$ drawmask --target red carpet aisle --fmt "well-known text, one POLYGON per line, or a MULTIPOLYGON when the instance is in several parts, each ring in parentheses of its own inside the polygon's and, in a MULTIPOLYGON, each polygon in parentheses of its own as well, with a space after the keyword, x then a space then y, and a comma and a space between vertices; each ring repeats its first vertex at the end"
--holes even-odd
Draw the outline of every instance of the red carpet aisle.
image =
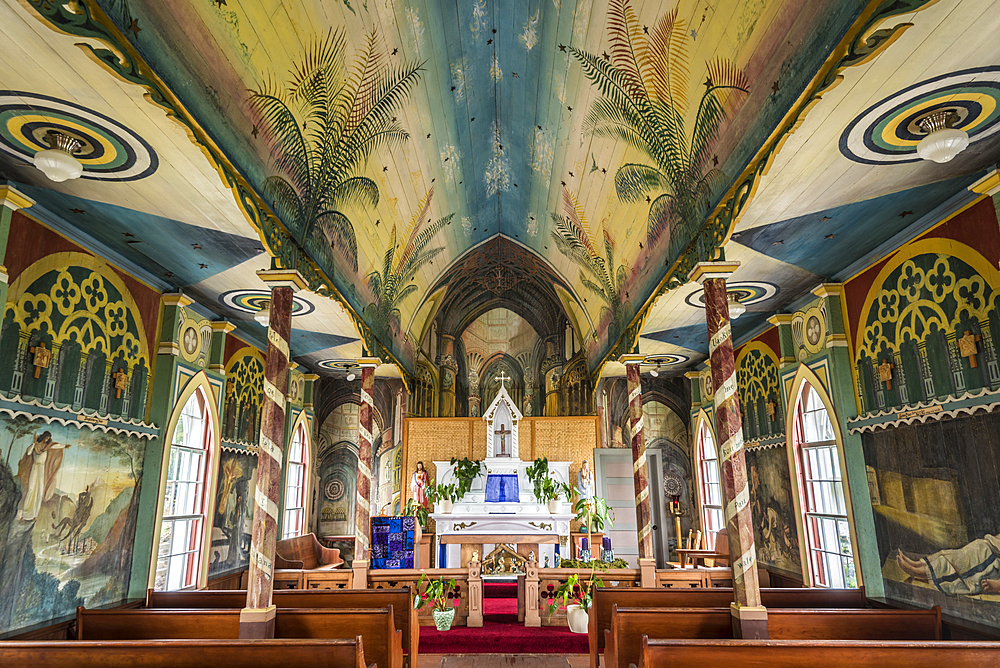
POLYGON ((434 626, 422 626, 420 630, 419 648, 420 654, 450 654, 463 653, 508 654, 547 653, 566 654, 587 654, 589 650, 587 634, 574 634, 564 626, 528 628, 517 622, 516 584, 510 583, 494 584, 484 582, 484 625, 480 628, 454 627, 446 632, 438 632, 434 626))

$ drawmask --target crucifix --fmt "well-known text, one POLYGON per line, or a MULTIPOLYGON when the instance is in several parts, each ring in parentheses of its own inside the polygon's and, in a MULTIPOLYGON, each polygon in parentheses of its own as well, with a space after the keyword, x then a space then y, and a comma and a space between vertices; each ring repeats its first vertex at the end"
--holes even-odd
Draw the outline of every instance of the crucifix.
POLYGON ((510 429, 506 429, 504 424, 501 424, 499 429, 493 432, 500 437, 500 445, 499 452, 494 456, 509 456, 506 450, 505 436, 512 433, 510 429))
POLYGON ((879 380, 885 384, 887 390, 892 390, 892 369, 896 366, 887 360, 877 367, 879 376, 879 380))
POLYGON ((957 339, 960 355, 967 358, 969 363, 970 368, 977 368, 977 355, 978 353, 976 343, 981 340, 981 336, 968 330, 962 338, 957 339))
POLYGON ((115 381, 114 385, 116 393, 116 399, 121 399, 123 391, 126 389, 127 383, 127 375, 124 369, 120 369, 112 375, 115 381))
POLYGON ((48 350, 44 341, 40 341, 37 345, 29 348, 29 352, 34 355, 33 362, 34 370, 33 377, 37 380, 40 376, 41 369, 48 368, 53 356, 52 351, 48 350))
POLYGON ((505 381, 510 380, 511 380, 511 378, 506 376, 504 370, 501 370, 501 372, 499 376, 495 377, 495 380, 501 382, 502 387, 506 387, 504 385, 505 381))

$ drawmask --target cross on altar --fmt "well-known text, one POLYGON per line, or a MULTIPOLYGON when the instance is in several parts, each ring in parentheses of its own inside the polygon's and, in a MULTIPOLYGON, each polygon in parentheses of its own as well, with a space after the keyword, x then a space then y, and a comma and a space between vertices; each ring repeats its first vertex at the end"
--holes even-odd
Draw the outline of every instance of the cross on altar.
POLYGON ((973 334, 971 331, 967 331, 964 337, 957 339, 960 355, 967 358, 969 362, 970 368, 977 368, 977 357, 978 352, 976 342, 981 341, 981 336, 977 334, 973 334))
POLYGON ((888 361, 886 361, 877 367, 879 376, 879 380, 885 384, 887 390, 892 390, 892 370, 895 365, 888 361))
POLYGON ((499 429, 494 432, 495 434, 500 436, 500 447, 499 451, 495 456, 509 456, 509 453, 506 451, 505 436, 512 433, 510 429, 506 429, 504 424, 501 424, 499 429))
POLYGON ((495 380, 501 382, 501 385, 505 387, 504 382, 505 384, 505 381, 511 380, 511 378, 506 376, 504 370, 501 370, 501 372, 499 376, 495 377, 495 380))

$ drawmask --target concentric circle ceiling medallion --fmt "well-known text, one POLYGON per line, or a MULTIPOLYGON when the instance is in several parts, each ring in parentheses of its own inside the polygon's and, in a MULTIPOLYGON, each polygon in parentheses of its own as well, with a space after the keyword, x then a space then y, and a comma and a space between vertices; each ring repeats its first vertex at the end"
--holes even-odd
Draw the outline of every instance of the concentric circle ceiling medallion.
POLYGON ((96 180, 127 181, 142 179, 154 173, 158 166, 158 158, 152 147, 130 129, 106 116, 69 102, 33 93, 6 90, 0 92, 0 150, 31 164, 36 153, 51 148, 45 137, 51 132, 67 135, 81 141, 82 147, 75 155, 85 169, 81 178, 96 180))
POLYGON ((937 77, 914 85, 876 103, 852 121, 843 132, 840 139, 840 149, 843 155, 852 161, 871 165, 919 162, 915 147, 925 135, 917 123, 935 110, 953 112, 953 127, 968 132, 970 144, 1000 132, 1000 66, 965 70, 937 77))
MULTIPOLYGON (((256 314, 270 299, 271 295, 269 291, 259 290, 244 290, 227 291, 219 296, 219 301, 223 304, 238 311, 256 314)), ((299 316, 309 314, 315 310, 315 305, 299 296, 293 296, 292 316, 299 316)))
POLYGON ((324 360, 317 363, 316 366, 322 369, 345 372, 355 372, 361 369, 360 364, 351 360, 337 360, 331 359, 329 360, 324 360))
POLYGON ((652 365, 667 366, 681 364, 688 361, 690 357, 678 354, 658 354, 646 356, 642 363, 645 365, 652 365))
MULTIPOLYGON (((760 303, 776 295, 779 289, 777 285, 766 282, 759 281, 755 282, 727 282, 726 287, 728 293, 733 296, 743 305, 748 306, 760 303)), ((704 308, 704 291, 699 289, 687 296, 685 300, 689 305, 698 308, 704 308)))

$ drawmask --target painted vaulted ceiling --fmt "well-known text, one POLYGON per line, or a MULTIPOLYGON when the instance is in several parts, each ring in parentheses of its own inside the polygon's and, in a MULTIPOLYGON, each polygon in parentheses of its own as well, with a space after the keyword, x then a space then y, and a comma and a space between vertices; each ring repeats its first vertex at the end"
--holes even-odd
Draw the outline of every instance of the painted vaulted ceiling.
POLYGON ((362 344, 411 370, 432 318, 456 331, 493 307, 508 305, 544 336, 564 313, 585 342, 591 369, 632 348, 686 365, 705 357, 707 342, 696 286, 683 284, 694 262, 714 256, 717 246, 743 264, 731 281, 750 311, 735 327, 738 338, 824 280, 831 280, 966 188, 998 157, 996 131, 1000 48, 995 43, 999 4, 975 0, 662 0, 166 0, 81 0, 71 3, 5 0, 1 5, 0 137, 5 174, 39 202, 36 214, 64 230, 94 239, 164 289, 183 289, 259 338, 251 313, 263 287, 254 274, 273 256, 300 267, 312 286, 294 320, 293 356, 317 369, 360 356, 362 344), (974 141, 968 151, 947 166, 915 159, 914 115, 943 104, 954 108, 974 141), (85 179, 54 185, 25 163, 50 126, 88 138, 85 179))

